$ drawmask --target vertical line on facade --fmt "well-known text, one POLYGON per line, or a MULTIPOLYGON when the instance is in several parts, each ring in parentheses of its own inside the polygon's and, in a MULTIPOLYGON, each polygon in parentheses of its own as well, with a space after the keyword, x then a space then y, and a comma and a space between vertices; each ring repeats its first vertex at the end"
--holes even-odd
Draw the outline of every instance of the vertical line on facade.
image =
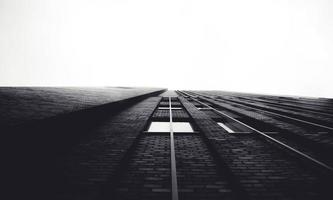
POLYGON ((171 175, 172 193, 172 200, 178 200, 178 190, 177 177, 176 164, 175 153, 174 136, 172 124, 172 110, 171 97, 169 97, 169 104, 170 122, 170 140, 171 158, 171 175))

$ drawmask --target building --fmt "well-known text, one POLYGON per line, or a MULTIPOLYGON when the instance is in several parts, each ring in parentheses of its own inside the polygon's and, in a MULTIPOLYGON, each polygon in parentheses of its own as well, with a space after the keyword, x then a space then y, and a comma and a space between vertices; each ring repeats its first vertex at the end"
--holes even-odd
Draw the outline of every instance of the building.
POLYGON ((333 164, 333 100, 293 97, 285 97, 214 91, 166 91, 162 89, 130 89, 126 88, 90 89, 85 88, 69 90, 45 88, 41 89, 21 88, 1 88, 0 95, 2 104, 1 128, 5 134, 5 140, 7 176, 9 198, 28 197, 54 199, 237 199, 331 199, 333 164), (57 91, 52 98, 45 98, 51 91, 57 91), (118 93, 118 99, 110 98, 118 93), (21 113, 29 104, 30 108, 21 113), (29 96, 23 98, 21 94, 29 96))

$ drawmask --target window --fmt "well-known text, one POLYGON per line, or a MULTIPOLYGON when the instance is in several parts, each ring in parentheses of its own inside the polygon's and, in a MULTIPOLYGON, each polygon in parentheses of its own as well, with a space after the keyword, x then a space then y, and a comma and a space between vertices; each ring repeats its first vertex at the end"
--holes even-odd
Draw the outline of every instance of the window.
POLYGON ((157 108, 160 110, 169 110, 169 107, 166 107, 162 106, 157 108))
POLYGON ((233 133, 235 132, 223 123, 222 122, 218 122, 219 127, 220 126, 229 133, 233 133))
POLYGON ((173 129, 173 131, 175 132, 182 133, 180 132, 184 133, 185 132, 192 133, 194 132, 190 123, 188 122, 174 122, 172 123, 173 129))
MULTIPOLYGON (((167 102, 160 102, 160 103, 157 109, 158 113, 156 116, 160 116, 158 115, 164 116, 158 120, 162 120, 160 121, 152 121, 149 126, 147 132, 156 133, 169 133, 172 131, 171 130, 176 133, 194 133, 194 131, 190 123, 191 122, 182 122, 178 121, 176 122, 172 122, 172 113, 176 114, 176 120, 179 120, 180 116, 185 116, 185 114, 187 114, 182 106, 182 105, 177 99, 179 98, 172 98, 168 97, 169 101, 167 102), (168 111, 172 111, 170 114, 165 116, 165 112, 168 111), (168 122, 167 120, 166 122, 168 116, 169 120, 168 122), (178 110, 177 112, 175 111, 178 110)), ((155 110, 154 117, 156 113, 156 111, 155 110)), ((152 118, 155 119, 157 118, 152 118)))
MULTIPOLYGON (((170 108, 169 107, 161 106, 157 108, 160 110, 169 110, 170 108)), ((173 107, 170 109, 175 110, 180 110, 183 108, 179 107, 173 107)))
POLYGON ((151 122, 150 126, 149 127, 148 132, 170 132, 170 122, 151 122))
MULTIPOLYGON (((170 122, 151 122, 151 123, 148 129, 148 132, 159 133, 169 133, 170 131, 170 122)), ((194 131, 190 123, 188 122, 172 122, 172 124, 173 132, 180 133, 193 133, 194 131)))
POLYGON ((200 107, 202 108, 198 108, 198 110, 211 110, 211 108, 207 107, 200 107))

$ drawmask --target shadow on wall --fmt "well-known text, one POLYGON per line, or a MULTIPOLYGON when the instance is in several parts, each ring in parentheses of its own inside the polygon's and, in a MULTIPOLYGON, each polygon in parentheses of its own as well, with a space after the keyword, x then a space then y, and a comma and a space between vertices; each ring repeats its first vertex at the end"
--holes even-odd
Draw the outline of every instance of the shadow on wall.
POLYGON ((4 161, 6 174, 4 178, 8 189, 6 190, 12 199, 26 198, 29 197, 41 198, 47 194, 49 199, 51 194, 53 194, 55 188, 60 188, 63 181, 62 172, 57 166, 57 161, 61 160, 72 146, 76 144, 81 140, 88 137, 91 130, 97 125, 104 120, 113 116, 128 107, 148 97, 158 95, 165 90, 157 90, 157 91, 115 102, 56 116, 27 123, 16 126, 1 126, 1 132, 3 137, 5 157, 4 161))

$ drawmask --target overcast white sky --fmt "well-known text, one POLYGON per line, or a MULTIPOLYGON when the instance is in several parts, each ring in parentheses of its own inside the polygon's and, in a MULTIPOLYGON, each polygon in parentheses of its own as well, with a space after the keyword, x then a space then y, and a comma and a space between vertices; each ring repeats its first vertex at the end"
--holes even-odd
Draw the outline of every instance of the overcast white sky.
POLYGON ((0 0, 0 86, 18 85, 73 86, 144 86, 167 87, 173 89, 214 89, 247 92, 312 96, 333 97, 333 1, 309 0, 229 0, 223 1, 167 0, 163 1, 155 0, 114 0, 0 0))

